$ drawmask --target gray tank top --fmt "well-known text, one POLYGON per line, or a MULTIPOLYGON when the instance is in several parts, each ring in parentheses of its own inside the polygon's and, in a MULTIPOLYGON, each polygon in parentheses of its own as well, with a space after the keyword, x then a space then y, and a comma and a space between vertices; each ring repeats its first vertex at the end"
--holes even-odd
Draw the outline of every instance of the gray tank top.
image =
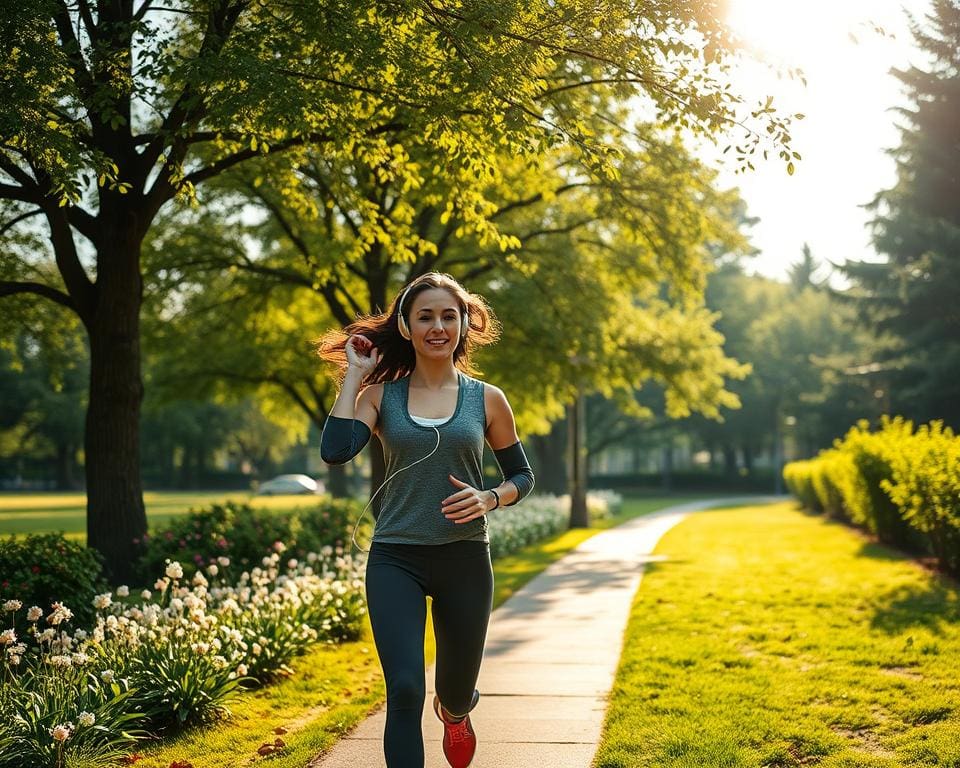
POLYGON ((441 501, 459 489, 448 478, 449 473, 475 488, 483 488, 482 466, 485 428, 484 384, 458 370, 459 387, 456 408, 451 418, 436 426, 440 434, 439 446, 432 456, 408 469, 402 469, 430 453, 437 443, 437 433, 433 427, 419 424, 411 417, 408 407, 409 376, 384 384, 379 416, 380 438, 383 445, 387 477, 391 477, 384 488, 381 509, 374 528, 373 541, 414 544, 443 544, 459 540, 476 540, 489 542, 486 517, 459 524, 447 519, 441 511, 441 501))

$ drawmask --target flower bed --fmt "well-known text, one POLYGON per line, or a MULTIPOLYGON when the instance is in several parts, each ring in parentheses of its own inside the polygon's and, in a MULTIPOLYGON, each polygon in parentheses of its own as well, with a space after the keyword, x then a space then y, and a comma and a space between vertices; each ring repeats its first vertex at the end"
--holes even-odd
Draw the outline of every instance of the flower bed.
MULTIPOLYGON (((3 652, 0 694, 0 768, 62 766, 66 755, 91 758, 128 746, 139 739, 215 718, 226 712, 226 702, 239 686, 254 685, 289 671, 288 662, 312 643, 358 638, 365 609, 360 562, 328 546, 318 554, 282 563, 279 550, 264 558, 260 566, 241 573, 232 584, 228 579, 231 564, 225 557, 185 583, 179 562, 167 563, 164 576, 134 601, 125 587, 95 596, 96 621, 91 630, 69 630, 73 612, 58 602, 47 615, 37 606, 24 612, 30 628, 22 639, 11 628, 0 635, 3 652)), ((2 607, 11 620, 25 607, 17 600, 7 600, 2 607)))
MULTIPOLYGON (((504 507, 488 514, 488 525, 492 559, 502 557, 566 529, 570 518, 570 495, 557 496, 546 494, 528 496, 516 507, 504 507)), ((622 496, 612 491, 592 491, 587 494, 588 513, 592 521, 617 512, 622 504, 622 496)))

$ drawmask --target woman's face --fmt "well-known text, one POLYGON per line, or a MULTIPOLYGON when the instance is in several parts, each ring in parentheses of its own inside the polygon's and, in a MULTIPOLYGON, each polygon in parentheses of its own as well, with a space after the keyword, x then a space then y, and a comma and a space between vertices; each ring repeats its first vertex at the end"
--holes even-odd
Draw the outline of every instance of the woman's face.
POLYGON ((459 341, 461 318, 458 300, 450 291, 442 288, 429 288, 417 294, 413 300, 409 318, 409 327, 411 334, 411 341, 417 354, 435 358, 451 357, 459 341))

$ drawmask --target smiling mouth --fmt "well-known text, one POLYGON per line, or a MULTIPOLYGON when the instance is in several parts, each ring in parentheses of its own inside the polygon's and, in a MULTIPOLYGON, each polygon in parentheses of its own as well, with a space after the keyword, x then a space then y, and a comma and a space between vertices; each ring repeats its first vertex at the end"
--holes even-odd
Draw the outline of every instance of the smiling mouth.
POLYGON ((427 340, 426 344, 437 347, 442 346, 447 343, 447 339, 441 340, 427 340))

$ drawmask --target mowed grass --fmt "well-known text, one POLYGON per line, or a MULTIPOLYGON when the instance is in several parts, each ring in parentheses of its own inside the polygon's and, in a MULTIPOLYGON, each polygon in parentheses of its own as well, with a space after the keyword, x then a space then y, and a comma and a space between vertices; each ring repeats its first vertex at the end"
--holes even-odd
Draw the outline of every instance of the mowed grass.
MULTIPOLYGON (((64 532, 67 538, 86 542, 86 498, 84 494, 37 493, 0 493, 0 535, 54 532, 64 532)), ((149 527, 162 525, 173 517, 184 514, 189 510, 227 501, 248 502, 257 508, 286 509, 310 504, 312 496, 256 496, 249 491, 169 492, 144 492, 144 500, 149 527)))
MULTIPOLYGON (((258 691, 241 694, 230 704, 231 718, 211 727, 192 730, 157 745, 140 748, 144 758, 135 764, 140 768, 165 768, 177 761, 188 761, 199 768, 235 768, 252 763, 260 746, 279 737, 273 731, 280 726, 288 732, 279 736, 286 743, 283 751, 268 758, 271 768, 303 768, 315 755, 328 750, 344 734, 385 701, 385 689, 368 619, 360 640, 336 646, 318 646, 293 662, 294 676, 258 691)), ((676 496, 626 500, 620 515, 596 522, 590 528, 567 531, 495 562, 495 608, 544 568, 599 531, 651 511, 702 496, 676 496)), ((427 665, 436 657, 429 609, 425 637, 425 656, 427 665)))
POLYGON ((957 582, 924 570, 899 553, 874 543, 847 527, 806 513, 790 502, 699 513, 685 519, 663 537, 655 551, 666 559, 648 565, 635 599, 595 767, 738 768, 929 766, 960 768, 960 601, 957 582))

